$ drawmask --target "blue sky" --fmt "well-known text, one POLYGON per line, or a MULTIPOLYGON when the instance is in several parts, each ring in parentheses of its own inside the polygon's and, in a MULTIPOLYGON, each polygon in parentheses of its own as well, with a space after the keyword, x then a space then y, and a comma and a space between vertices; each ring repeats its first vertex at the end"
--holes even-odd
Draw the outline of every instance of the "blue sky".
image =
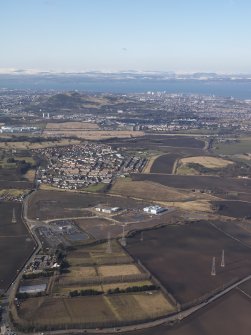
POLYGON ((0 68, 31 69, 61 71, 86 71, 90 70, 111 71, 127 70, 193 72, 198 71, 227 73, 251 73, 251 0, 245 0, 0 0, 0 68))

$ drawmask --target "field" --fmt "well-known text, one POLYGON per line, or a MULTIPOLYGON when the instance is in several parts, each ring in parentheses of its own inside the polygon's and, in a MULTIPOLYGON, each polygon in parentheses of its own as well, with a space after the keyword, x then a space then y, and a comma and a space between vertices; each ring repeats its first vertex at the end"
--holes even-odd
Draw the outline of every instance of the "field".
POLYGON ((77 217, 88 216, 87 211, 84 209, 89 209, 100 204, 105 204, 108 206, 126 208, 130 207, 135 208, 142 208, 146 204, 141 201, 137 201, 133 199, 116 196, 111 196, 103 194, 81 193, 70 192, 62 191, 36 191, 32 196, 29 202, 29 211, 28 213, 29 217, 34 219, 38 217, 43 220, 50 219, 66 217, 77 217))
POLYGON ((65 325, 73 326, 75 324, 92 327, 117 325, 139 320, 145 320, 167 314, 174 310, 161 293, 155 293, 151 295, 147 295, 144 293, 128 294, 105 296, 82 297, 72 298, 53 298, 49 297, 33 298, 28 299, 23 302, 18 313, 23 320, 32 322, 32 324, 39 325, 65 327, 65 325))
POLYGON ((177 213, 174 211, 168 211, 164 214, 160 216, 154 216, 152 217, 144 213, 141 208, 141 210, 130 210, 114 216, 110 220, 103 218, 96 218, 96 217, 85 219, 79 219, 75 220, 76 224, 83 230, 97 240, 102 240, 107 238, 108 232, 113 237, 121 236, 123 230, 122 226, 125 225, 125 233, 131 230, 144 229, 150 228, 162 224, 170 224, 176 220, 177 213))
POLYGON ((192 163, 199 164, 210 169, 212 169, 217 168, 217 169, 225 167, 230 164, 234 164, 233 162, 228 160, 217 157, 207 156, 198 156, 194 157, 188 157, 180 159, 179 163, 185 164, 192 163))
POLYGON ((86 246, 72 251, 67 255, 67 259, 71 267, 72 266, 89 266, 107 264, 129 264, 134 261, 128 256, 117 242, 116 240, 111 240, 111 248, 112 252, 111 254, 107 253, 107 243, 96 244, 98 245, 86 246))
POLYGON ((22 325, 26 326, 30 323, 38 327, 45 325, 51 327, 61 328, 78 326, 94 328, 108 326, 113 327, 121 324, 132 323, 136 321, 145 321, 149 319, 162 316, 174 311, 174 307, 166 299, 160 290, 152 290, 150 295, 145 292, 123 293, 112 294, 107 290, 120 288, 123 289, 134 286, 152 285, 148 274, 144 273, 133 261, 127 254, 117 241, 113 240, 111 243, 111 253, 106 251, 107 247, 107 243, 79 247, 67 252, 66 260, 68 264, 66 271, 56 277, 49 296, 25 299, 21 301, 21 306, 18 310, 18 316, 17 321, 22 325), (77 290, 86 290, 89 289, 97 290, 102 293, 100 295, 88 296, 70 297, 70 292, 77 290))
POLYGON ((191 302, 219 288, 231 281, 241 278, 250 273, 249 268, 251 265, 251 257, 250 248, 244 246, 238 242, 228 237, 224 234, 205 221, 179 226, 170 226, 150 231, 144 232, 144 241, 140 242, 140 235, 139 233, 132 237, 127 239, 127 248, 130 254, 137 259, 140 259, 143 263, 175 297, 181 304, 191 302), (224 249, 227 261, 227 265, 224 269, 219 267, 222 249, 224 249), (216 267, 217 275, 211 276, 212 257, 217 257, 216 267))
POLYGON ((46 140, 42 142, 34 143, 26 141, 16 142, 0 142, 0 149, 8 150, 17 149, 28 150, 46 148, 50 147, 63 146, 77 144, 81 143, 80 142, 79 140, 67 139, 56 139, 52 141, 46 141, 46 140))
POLYGON ((87 130, 80 130, 72 129, 68 128, 70 129, 61 129, 57 130, 51 129, 45 129, 43 133, 44 136, 57 136, 61 137, 74 136, 88 140, 102 140, 115 137, 122 138, 139 137, 144 135, 144 132, 140 131, 130 131, 126 130, 116 131, 111 130, 107 131, 99 130, 95 130, 91 129, 87 130))
POLYGON ((212 176, 190 176, 174 175, 152 174, 133 174, 132 176, 133 180, 140 181, 149 181, 161 184, 165 186, 182 189, 190 189, 209 190, 214 191, 225 194, 227 192, 243 192, 250 193, 251 187, 251 180, 249 179, 228 178, 212 176))
POLYGON ((250 299, 249 299, 242 293, 236 290, 211 304, 207 307, 196 313, 185 320, 173 326, 162 325, 162 326, 146 329, 139 331, 133 331, 129 333, 132 335, 227 335, 236 335, 237 333, 240 335, 248 335, 251 324, 251 319, 249 315, 251 307, 250 299))
POLYGON ((218 154, 230 155, 239 154, 251 153, 251 137, 243 137, 241 138, 240 138, 236 141, 230 141, 223 143, 218 143, 216 144, 215 153, 218 154))
POLYGON ((0 254, 2 255, 0 258, 0 291, 6 289, 11 283, 15 276, 17 272, 24 264, 27 258, 31 253, 35 245, 34 245, 33 241, 29 235, 21 219, 21 205, 16 203, 6 202, 0 202, 0 254), (13 208, 15 208, 17 223, 12 223, 13 208))
POLYGON ((99 127, 96 123, 84 122, 63 122, 57 123, 53 122, 55 123, 47 123, 46 128, 44 129, 49 130, 61 130, 59 131, 66 130, 95 130, 99 129, 99 127))
POLYGON ((155 160, 152 166, 150 171, 151 173, 155 173, 172 174, 174 166, 175 161, 182 156, 179 155, 181 154, 177 154, 173 153, 174 154, 168 154, 160 156, 155 160))
POLYGON ((162 150, 168 149, 168 152, 174 152, 178 149, 172 151, 172 148, 191 148, 191 153, 193 148, 195 151, 199 149, 200 154, 205 145, 204 141, 194 138, 190 136, 182 136, 156 135, 152 135, 148 134, 142 137, 134 138, 125 140, 123 139, 115 139, 107 140, 106 143, 116 146, 121 146, 129 148, 133 148, 139 150, 149 150, 153 149, 162 150))
POLYGON ((10 168, 8 169, 4 168, 0 168, 0 189, 6 189, 10 188, 11 189, 31 189, 33 185, 33 183, 28 181, 25 177, 21 175, 22 174, 15 169, 17 168, 10 168))
POLYGON ((151 181, 137 181, 130 178, 118 178, 113 186, 110 193, 119 194, 126 196, 134 197, 136 198, 155 201, 179 201, 191 199, 191 196, 194 197, 194 193, 192 196, 188 191, 181 192, 173 188, 168 187, 151 181))
POLYGON ((238 218, 243 218, 248 217, 246 218, 251 218, 251 202, 237 201, 231 200, 233 201, 213 201, 212 204, 215 209, 216 207, 217 212, 221 215, 223 215, 238 218))
POLYGON ((217 222, 215 226, 220 230, 227 234, 231 235, 234 238, 238 240, 245 245, 251 247, 251 227, 250 223, 245 222, 238 220, 228 220, 227 222, 221 221, 217 221, 217 222))
POLYGON ((80 219, 76 220, 77 225, 83 230, 85 231, 96 239, 98 240, 101 239, 106 239, 107 237, 108 232, 112 233, 111 234, 111 237, 114 237, 122 233, 122 227, 121 225, 117 225, 112 221, 107 220, 103 218, 99 218, 93 217, 95 218, 85 219, 80 219))
POLYGON ((116 240, 111 240, 111 252, 107 252, 107 242, 103 243, 84 247, 79 247, 75 250, 70 251, 67 256, 68 267, 66 273, 61 274, 56 281, 53 290, 58 295, 63 293, 64 295, 76 289, 85 289, 90 288, 102 291, 107 290, 112 287, 117 288, 123 288, 124 284, 126 287, 133 286, 136 280, 138 286, 142 286, 141 282, 148 280, 148 276, 139 269, 137 265, 133 263, 133 259, 123 250, 116 240), (127 281, 133 282, 130 285, 127 281))
POLYGON ((111 266, 113 265, 107 266, 99 266, 97 269, 98 275, 103 276, 124 276, 129 275, 140 274, 141 273, 137 267, 133 264, 127 264, 125 265, 117 265, 111 266))

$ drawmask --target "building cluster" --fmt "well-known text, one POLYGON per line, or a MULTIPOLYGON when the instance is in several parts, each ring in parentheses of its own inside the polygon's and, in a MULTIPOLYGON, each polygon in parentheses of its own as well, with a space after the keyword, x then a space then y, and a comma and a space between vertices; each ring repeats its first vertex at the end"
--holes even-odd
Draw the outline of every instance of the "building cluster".
POLYGON ((54 255, 41 254, 37 254, 31 262, 26 266, 24 274, 35 273, 39 273, 45 270, 56 268, 60 267, 59 266, 59 264, 57 262, 57 257, 54 255))
POLYGON ((7 190, 1 190, 0 193, 0 201, 9 201, 22 202, 27 194, 29 193, 29 190, 20 190, 20 192, 14 192, 7 190))
POLYGON ((198 129, 215 130, 216 132, 235 131, 251 131, 251 116, 250 112, 251 104, 251 100, 245 100, 235 99, 231 97, 217 97, 213 95, 187 94, 172 94, 165 92, 132 93, 120 95, 106 94, 102 93, 98 94, 82 94, 81 99, 92 102, 79 105, 79 100, 77 99, 74 106, 74 98, 72 108, 65 113, 65 109, 61 105, 57 92, 38 92, 26 90, 21 91, 15 90, 0 90, 0 115, 7 117, 11 117, 14 122, 20 123, 21 119, 26 122, 26 126, 36 124, 49 119, 56 120, 81 121, 97 123, 101 130, 126 130, 135 131, 142 130, 158 132, 167 132, 185 131, 191 129, 198 129), (56 96, 54 103, 52 98, 56 96))
POLYGON ((133 157, 122 154, 117 150, 113 149, 109 146, 101 144, 91 143, 86 144, 69 146, 68 147, 39 149, 35 150, 36 154, 42 155, 48 163, 45 168, 40 168, 37 172, 37 182, 53 186, 64 189, 78 189, 83 188, 100 183, 109 184, 116 176, 120 176, 132 172, 140 172, 146 163, 146 159, 134 156, 133 157))
POLYGON ((2 126, 0 129, 0 133, 20 133, 35 132, 39 130, 40 128, 32 126, 2 126))

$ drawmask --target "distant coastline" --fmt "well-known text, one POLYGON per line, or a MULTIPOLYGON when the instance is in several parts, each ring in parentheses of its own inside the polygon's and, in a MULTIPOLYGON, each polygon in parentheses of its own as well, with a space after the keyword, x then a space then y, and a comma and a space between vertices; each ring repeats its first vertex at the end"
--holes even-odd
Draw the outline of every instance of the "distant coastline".
POLYGON ((238 79, 224 78, 194 79, 196 78, 166 78, 155 76, 135 75, 130 77, 128 74, 120 75, 97 75, 77 74, 60 74, 32 75, 20 74, 16 75, 8 74, 0 74, 0 89, 28 89, 40 91, 41 90, 54 90, 65 91, 74 90, 94 92, 129 93, 141 93, 151 91, 165 91, 168 93, 180 93, 189 94, 212 95, 227 97, 231 97, 239 99, 251 99, 251 79, 247 78, 238 79))

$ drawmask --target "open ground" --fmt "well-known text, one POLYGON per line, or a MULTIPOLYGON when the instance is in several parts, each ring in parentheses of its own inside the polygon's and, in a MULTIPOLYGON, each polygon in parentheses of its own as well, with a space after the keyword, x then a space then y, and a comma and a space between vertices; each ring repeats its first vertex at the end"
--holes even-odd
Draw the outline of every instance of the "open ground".
POLYGON ((140 131, 131 131, 123 130, 119 131, 107 130, 107 131, 95 129, 95 130, 91 129, 87 130, 71 129, 70 128, 64 129, 48 129, 46 128, 43 133, 44 136, 53 136, 60 137, 75 136, 82 139, 82 138, 88 140, 102 140, 115 137, 122 138, 139 137, 144 135, 144 132, 140 131))
POLYGON ((105 141, 110 144, 110 145, 137 149, 147 149, 145 150, 154 149, 162 149, 165 153, 165 148, 168 152, 172 152, 172 147, 174 152, 177 151, 177 148, 190 148, 192 153, 192 151, 196 152, 196 150, 201 153, 201 149, 203 149, 206 143, 202 140, 196 139, 190 136, 179 136, 171 135, 173 136, 163 135, 156 135, 148 134, 142 137, 133 138, 125 140, 126 139, 113 139, 105 141))
POLYGON ((205 221, 179 226, 174 225, 154 230, 144 232, 144 241, 140 241, 141 234, 137 233, 132 237, 128 239, 127 248, 130 254, 137 259, 140 259, 143 263, 175 297, 181 304, 194 302, 201 297, 208 294, 216 289, 220 289, 229 282, 250 274, 251 258, 250 248, 243 245, 237 241, 232 239, 205 221), (227 261, 227 265, 224 269, 219 266, 221 259, 221 253, 224 248, 227 261), (212 257, 216 257, 216 266, 217 276, 211 276, 212 257))
POLYGON ((50 122, 46 124, 46 130, 71 130, 95 130, 99 129, 99 127, 96 123, 84 122, 56 122, 58 123, 52 122, 54 123, 50 122))
POLYGON ((215 153, 218 154, 230 155, 239 154, 251 153, 251 137, 241 137, 241 138, 233 140, 230 140, 224 143, 218 143, 216 144, 215 153))
POLYGON ((172 174, 174 166, 176 160, 181 157, 180 154, 171 153, 169 154, 163 155, 158 157, 154 162, 151 168, 150 172, 153 173, 161 173, 172 174))
POLYGON ((32 195, 29 202, 29 210, 28 214, 30 218, 36 219, 38 217, 42 220, 67 217, 73 217, 90 216, 85 209, 89 209, 100 204, 103 204, 107 206, 115 207, 117 206, 123 208, 143 208, 146 202, 141 201, 119 196, 111 196, 104 194, 87 193, 83 193, 59 191, 41 191, 39 190, 32 195))
POLYGON ((180 189, 190 189, 209 190, 224 194, 228 192, 241 192, 250 193, 251 187, 251 179, 228 178, 212 176, 187 176, 175 175, 153 174, 133 174, 131 179, 138 181, 150 181, 161 184, 167 186, 180 189))
POLYGON ((233 201, 213 201, 212 204, 219 214, 222 215, 239 218, 250 218, 251 220, 251 203, 249 202, 231 200, 233 201))
POLYGON ((228 294, 219 300, 215 302, 181 322, 178 322, 172 326, 164 325, 157 327, 137 331, 133 331, 126 334, 137 335, 205 335, 203 334, 212 335, 226 334, 229 335, 236 335, 236 329, 239 335, 248 335, 251 324, 251 319, 249 315, 251 307, 250 299, 237 289, 235 291, 228 294))
POLYGON ((26 260, 31 253, 35 245, 22 221, 21 216, 21 205, 17 203, 7 202, 0 202, 0 252, 1 256, 0 261, 0 290, 6 290, 18 272, 24 264, 26 260), (15 209, 16 223, 12 223, 13 209, 15 209))
POLYGON ((78 327, 91 327, 116 326, 122 324, 130 324, 136 321, 144 321, 165 315, 173 311, 173 308, 161 294, 158 292, 151 295, 147 295, 143 293, 103 296, 69 298, 53 298, 49 297, 33 298, 28 299, 23 302, 19 311, 19 316, 21 319, 20 324, 26 324, 30 321, 33 326, 44 326, 48 329, 55 327, 55 328, 78 327), (47 312, 49 308, 50 313, 47 312))
POLYGON ((21 301, 21 305, 17 311, 17 315, 13 314, 16 321, 22 326, 26 326, 31 324, 38 328, 42 326, 59 328, 72 327, 92 327, 115 326, 121 324, 130 324, 136 321, 144 321, 160 317, 170 313, 175 310, 172 305, 159 290, 153 289, 150 295, 145 292, 107 294, 109 289, 132 287, 152 284, 149 279, 149 275, 139 268, 116 241, 111 241, 111 252, 106 252, 107 244, 103 243, 94 245, 76 248, 69 252, 66 259, 68 264, 67 271, 56 277, 49 296, 25 299, 21 301), (75 298, 69 296, 69 293, 78 290, 85 290, 90 288, 96 290, 107 293, 94 296, 82 296, 75 298), (50 307, 50 313, 47 312, 50 307))
POLYGON ((58 139, 54 138, 56 139, 52 141, 51 140, 35 143, 30 142, 26 141, 16 142, 0 142, 0 149, 10 150, 15 149, 13 150, 19 149, 26 150, 39 149, 51 147, 62 146, 77 144, 81 143, 80 142, 79 140, 67 139, 58 139))
POLYGON ((205 167, 213 169, 216 168, 222 168, 230 164, 234 164, 232 161, 224 159, 218 157, 208 156, 196 156, 194 157, 188 157, 180 159, 179 163, 185 164, 192 163, 199 164, 205 167))

